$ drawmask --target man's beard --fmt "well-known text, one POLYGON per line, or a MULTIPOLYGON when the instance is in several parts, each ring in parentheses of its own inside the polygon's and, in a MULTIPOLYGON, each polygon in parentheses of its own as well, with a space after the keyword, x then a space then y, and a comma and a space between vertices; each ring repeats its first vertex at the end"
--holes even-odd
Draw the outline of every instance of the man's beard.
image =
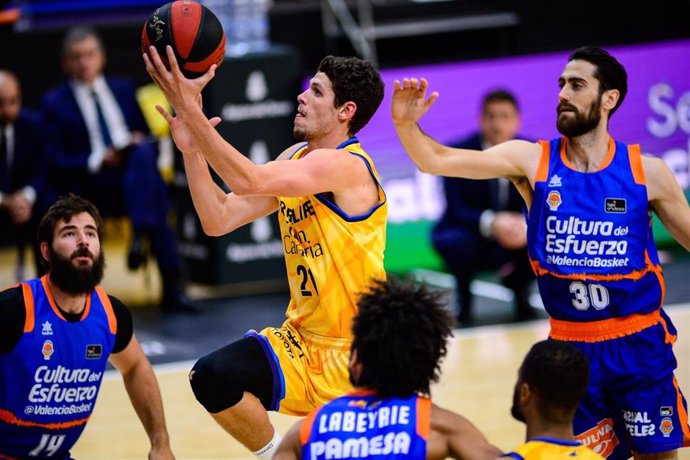
POLYGON ((601 115, 600 111, 601 105, 601 101, 598 96, 590 106, 586 114, 581 113, 578 109, 571 105, 566 103, 560 103, 557 108, 558 115, 557 120, 557 128, 560 133, 569 138, 577 137, 588 133, 594 130, 598 125, 601 119, 601 115), (561 117, 561 108, 568 108, 573 110, 574 118, 561 117))
POLYGON ((514 390, 513 401, 511 408, 511 415, 517 420, 526 424, 526 420, 520 408, 519 401, 519 385, 516 385, 514 390))
POLYGON ((299 141, 309 141, 309 138, 308 134, 310 134, 303 128, 293 127, 293 137, 297 139, 299 141))
POLYGON ((102 251, 98 257, 94 256, 86 247, 81 247, 72 253, 70 257, 63 257, 55 251, 49 245, 49 278, 53 284, 68 294, 74 295, 90 293, 100 282, 103 277, 105 265, 104 255, 102 251), (91 266, 74 267, 73 258, 87 256, 92 258, 93 262, 91 266))

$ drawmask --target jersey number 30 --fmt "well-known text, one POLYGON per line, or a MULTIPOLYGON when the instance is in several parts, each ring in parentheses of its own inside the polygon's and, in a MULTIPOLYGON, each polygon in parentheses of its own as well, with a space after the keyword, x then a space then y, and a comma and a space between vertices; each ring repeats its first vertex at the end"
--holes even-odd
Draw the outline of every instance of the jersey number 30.
POLYGON ((570 293, 574 294, 574 299, 572 300, 572 304, 577 310, 584 311, 588 309, 591 306, 598 310, 602 310, 608 306, 610 302, 610 297, 608 291, 604 286, 597 284, 587 284, 580 282, 572 282, 569 287, 570 293))

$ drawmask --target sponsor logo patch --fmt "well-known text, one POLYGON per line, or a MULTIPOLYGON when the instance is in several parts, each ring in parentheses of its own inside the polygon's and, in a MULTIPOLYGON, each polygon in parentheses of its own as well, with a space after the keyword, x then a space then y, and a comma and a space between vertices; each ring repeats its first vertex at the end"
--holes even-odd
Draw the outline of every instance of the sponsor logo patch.
POLYGON ((613 421, 611 418, 607 418, 600 421, 592 428, 576 436, 576 440, 580 441, 580 442, 605 458, 612 454, 615 448, 620 442, 613 428, 613 421))
POLYGON ((606 198, 605 203, 605 212, 610 213, 626 213, 627 207, 626 200, 621 198, 606 198))
POLYGON ((101 358, 102 354, 102 345, 100 344, 89 344, 86 348, 86 359, 97 359, 101 358))

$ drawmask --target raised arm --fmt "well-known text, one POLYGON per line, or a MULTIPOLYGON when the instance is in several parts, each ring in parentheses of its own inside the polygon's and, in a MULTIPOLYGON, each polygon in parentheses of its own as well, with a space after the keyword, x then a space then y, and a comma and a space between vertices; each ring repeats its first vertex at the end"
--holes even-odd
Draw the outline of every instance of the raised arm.
POLYGON ((150 459, 174 459, 170 446, 165 420, 161 396, 157 380, 150 364, 143 352, 136 337, 133 336, 125 349, 118 353, 111 355, 110 361, 122 374, 125 386, 133 406, 151 442, 150 459))
POLYGON ((690 206, 680 187, 668 166, 660 158, 643 157, 643 166, 647 182, 648 199, 652 208, 668 231, 686 250, 690 251, 690 206))
POLYGON ((172 117, 161 107, 159 111, 171 123, 176 144, 185 153, 198 152, 236 195, 301 196, 324 192, 336 193, 359 186, 363 182, 373 186, 373 181, 365 164, 358 157, 331 149, 314 150, 298 162, 270 162, 264 165, 257 165, 224 140, 214 128, 213 119, 208 121, 199 104, 200 91, 214 75, 215 65, 203 76, 193 80, 185 78, 180 71, 171 48, 167 49, 171 70, 166 69, 155 49, 150 47, 151 58, 144 54, 147 70, 176 111, 176 117, 172 117), (191 141, 185 141, 175 130, 173 124, 178 119, 183 123, 191 141))
POLYGON ((479 156, 475 150, 457 149, 442 145, 422 131, 418 123, 419 119, 427 112, 439 96, 438 92, 432 92, 427 99, 428 81, 423 79, 404 79, 402 82, 395 80, 391 111, 393 122, 398 136, 405 150, 421 171, 436 175, 477 179, 485 179, 499 177, 508 177, 514 180, 530 176, 536 169, 541 153, 541 147, 537 144, 517 140, 505 142, 485 151, 479 156))

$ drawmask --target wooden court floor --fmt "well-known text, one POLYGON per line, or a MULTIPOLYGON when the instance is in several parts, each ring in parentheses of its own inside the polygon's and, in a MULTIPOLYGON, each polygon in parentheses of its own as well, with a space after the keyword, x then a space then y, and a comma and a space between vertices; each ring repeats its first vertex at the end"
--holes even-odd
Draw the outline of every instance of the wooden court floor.
MULTIPOLYGON (((442 368, 441 381, 431 389, 433 398, 437 404, 462 414, 474 422, 490 441, 503 450, 508 450, 523 441, 524 427, 511 418, 509 411, 517 369, 524 355, 532 344, 546 337, 548 330, 547 322, 542 320, 518 325, 487 326, 469 330, 456 331, 442 368)), ((248 459, 252 456, 220 428, 195 400, 187 381, 187 372, 193 363, 186 362, 155 367, 161 386, 167 421, 174 451, 178 459, 248 459)), ((93 417, 73 452, 76 459, 144 459, 148 451, 148 440, 129 402, 119 375, 115 373, 109 375, 102 388, 93 417)), ((690 394, 690 303, 666 308, 680 334, 674 350, 679 364, 676 375, 686 397, 690 394)), ((271 414, 274 425, 283 433, 298 419, 280 414, 271 414)), ((690 460, 690 449, 683 449, 679 456, 681 460, 690 460)))

